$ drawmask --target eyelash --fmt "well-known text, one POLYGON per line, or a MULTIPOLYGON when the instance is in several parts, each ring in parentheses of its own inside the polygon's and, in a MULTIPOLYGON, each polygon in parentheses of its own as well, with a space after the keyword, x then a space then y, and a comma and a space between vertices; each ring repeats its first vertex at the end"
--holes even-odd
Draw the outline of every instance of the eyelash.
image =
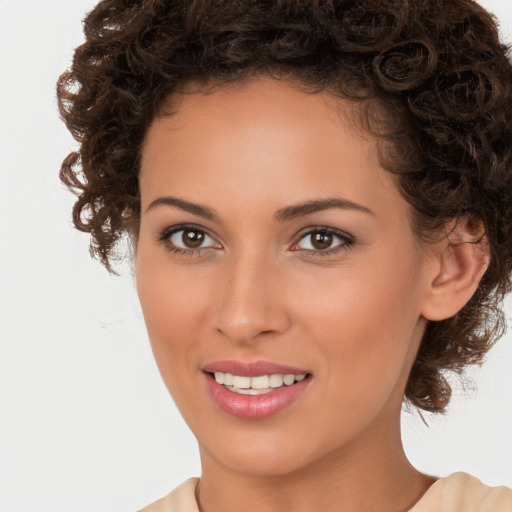
MULTIPOLYGON (((324 257, 350 249, 355 242, 352 236, 342 231, 332 228, 321 226, 314 226, 309 228, 297 237, 289 250, 296 251, 301 251, 308 253, 308 257, 324 257), (341 241, 337 246, 323 250, 305 249, 295 248, 299 243, 307 237, 315 233, 319 233, 333 236, 341 241)), ((210 247, 200 247, 196 249, 183 249, 171 244, 170 240, 172 236, 182 231, 194 231, 215 240, 205 229, 197 225, 191 224, 182 224, 165 229, 158 237, 158 241, 162 243, 167 251, 177 256, 186 257, 199 257, 206 251, 213 248, 216 249, 223 247, 210 247)))
POLYGON ((193 224, 184 224, 171 227, 166 229, 159 235, 158 239, 171 254, 183 257, 190 257, 199 256, 206 250, 212 247, 202 247, 195 249, 184 249, 177 247, 170 242, 172 236, 182 231, 193 231, 213 239, 204 228, 193 224))
MULTIPOLYGON (((307 237, 313 235, 314 233, 318 233, 330 235, 340 240, 341 243, 331 248, 323 250, 302 249, 304 251, 311 257, 324 257, 350 249, 355 242, 352 236, 342 231, 332 228, 321 226, 314 226, 308 228, 298 237, 297 241, 293 243, 292 247, 295 246, 307 237)), ((299 252, 301 249, 291 249, 299 252)))

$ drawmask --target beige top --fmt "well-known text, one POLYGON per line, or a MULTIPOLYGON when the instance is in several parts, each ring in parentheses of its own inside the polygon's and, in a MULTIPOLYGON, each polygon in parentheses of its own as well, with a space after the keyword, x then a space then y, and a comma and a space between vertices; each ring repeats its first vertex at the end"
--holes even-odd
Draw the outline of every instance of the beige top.
MULTIPOLYGON (((512 490, 504 486, 496 487, 490 487, 485 485, 478 479, 466 473, 458 472, 444 478, 437 480, 429 489, 420 500, 409 512, 512 512, 512 490)), ((199 480, 198 478, 190 478, 165 497, 140 511, 141 512, 199 512, 195 499, 195 488, 199 480)))

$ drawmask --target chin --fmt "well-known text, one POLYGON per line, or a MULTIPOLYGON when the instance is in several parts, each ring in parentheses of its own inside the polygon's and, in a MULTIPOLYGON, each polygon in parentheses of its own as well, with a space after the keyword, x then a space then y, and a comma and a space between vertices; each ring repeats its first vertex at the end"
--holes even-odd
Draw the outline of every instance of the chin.
POLYGON ((304 442, 304 435, 295 437, 288 428, 284 435, 276 436, 276 432, 268 433, 253 433, 253 435, 242 435, 243 440, 234 435, 226 439, 218 439, 204 444, 200 443, 201 458, 207 457, 216 461, 216 463, 234 472, 255 476, 284 476, 296 472, 313 463, 324 455, 323 450, 319 447, 310 446, 304 442))
POLYGON ((295 472, 303 467, 302 461, 297 456, 297 454, 291 454, 278 450, 270 451, 267 446, 265 451, 258 450, 250 450, 246 453, 239 453, 228 453, 224 452, 218 460, 220 464, 234 472, 255 476, 268 477, 284 476, 295 472))

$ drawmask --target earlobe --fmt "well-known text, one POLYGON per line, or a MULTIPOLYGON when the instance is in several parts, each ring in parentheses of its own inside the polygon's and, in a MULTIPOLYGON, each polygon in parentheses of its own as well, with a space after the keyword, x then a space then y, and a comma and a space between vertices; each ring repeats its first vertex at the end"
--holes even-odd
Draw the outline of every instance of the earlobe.
POLYGON ((481 223, 476 224, 469 219, 461 219, 452 223, 448 226, 448 235, 433 248, 431 264, 432 271, 428 277, 428 289, 422 310, 422 315, 428 320, 438 321, 446 319, 454 315, 468 302, 475 292, 488 266, 490 257, 487 243, 481 223))

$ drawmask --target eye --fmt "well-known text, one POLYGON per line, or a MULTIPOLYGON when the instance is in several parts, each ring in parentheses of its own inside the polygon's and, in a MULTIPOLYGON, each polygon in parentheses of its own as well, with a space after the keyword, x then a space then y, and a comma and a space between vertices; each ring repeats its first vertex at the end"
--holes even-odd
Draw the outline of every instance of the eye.
POLYGON ((171 251, 178 253, 182 253, 194 254, 205 249, 213 248, 217 249, 222 247, 220 244, 207 234, 205 230, 197 226, 177 226, 164 231, 159 238, 166 246, 171 251))
POLYGON ((176 232, 169 237, 170 242, 175 246, 182 249, 196 249, 202 246, 206 242, 212 239, 203 232, 196 229, 183 229, 176 232))
POLYGON ((330 253, 350 247, 353 243, 353 239, 348 235, 340 231, 329 228, 314 228, 301 235, 299 241, 294 244, 291 248, 291 250, 300 250, 321 253, 330 253))

